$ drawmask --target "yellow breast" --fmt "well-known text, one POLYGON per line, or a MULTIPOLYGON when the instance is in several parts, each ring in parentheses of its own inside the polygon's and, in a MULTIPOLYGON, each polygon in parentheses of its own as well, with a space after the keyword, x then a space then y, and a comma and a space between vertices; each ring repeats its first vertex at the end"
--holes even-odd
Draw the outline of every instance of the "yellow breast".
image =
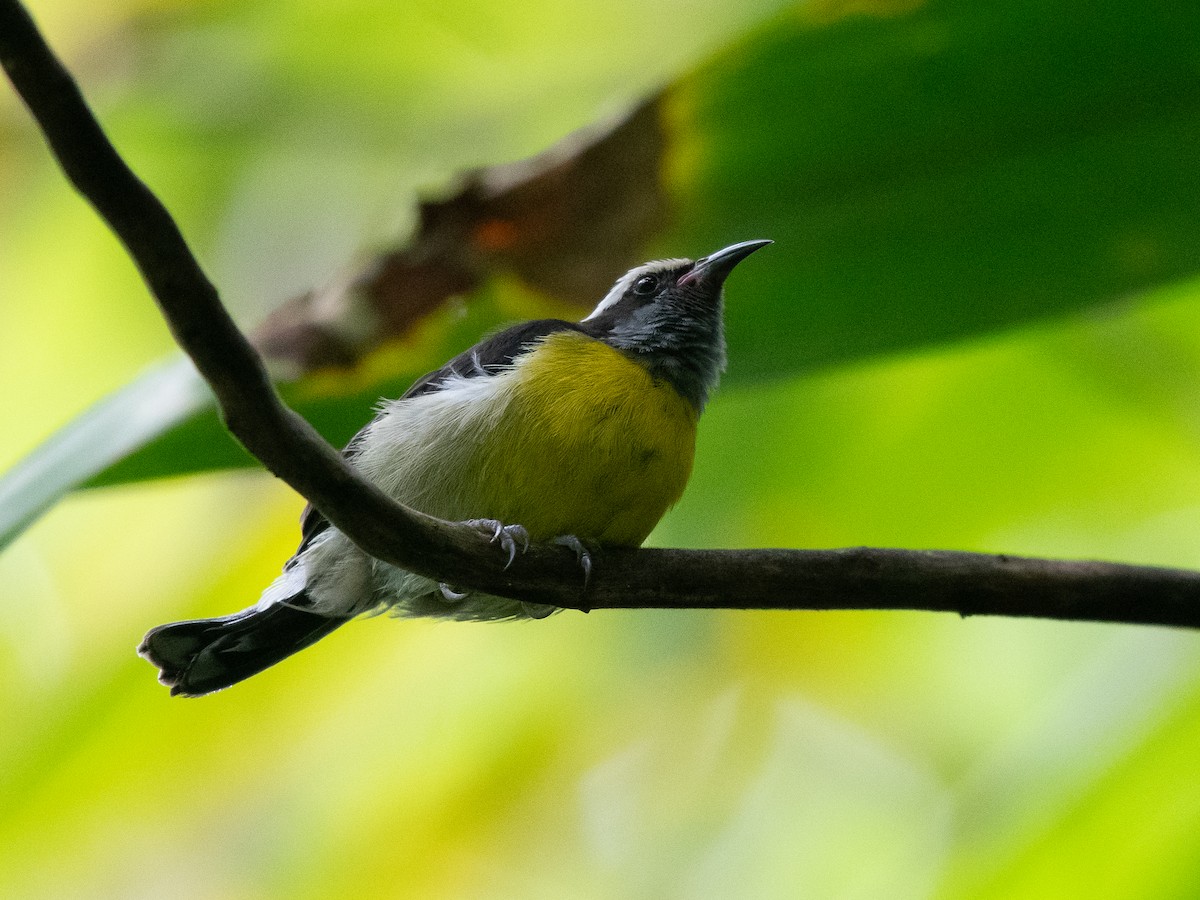
POLYGON ((559 332, 546 337, 536 351, 520 359, 505 377, 512 378, 504 413, 476 455, 476 488, 481 509, 475 514, 523 525, 535 540, 571 533, 585 541, 637 547, 682 494, 692 468, 698 413, 668 383, 652 378, 645 368, 605 344, 575 332, 559 332))

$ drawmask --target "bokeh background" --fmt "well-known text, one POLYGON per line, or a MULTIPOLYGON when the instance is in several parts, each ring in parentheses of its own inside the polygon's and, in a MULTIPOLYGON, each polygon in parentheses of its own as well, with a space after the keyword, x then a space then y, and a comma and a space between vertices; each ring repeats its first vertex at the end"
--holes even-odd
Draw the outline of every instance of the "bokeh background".
MULTIPOLYGON (((38 0, 31 8, 82 82, 122 152, 171 208, 231 307, 247 325, 412 228, 416 194, 437 195, 464 168, 518 159, 669 84, 671 140, 662 168, 677 211, 646 254, 698 255, 738 239, 777 240, 730 281, 731 372, 703 419, 693 484, 651 542, 696 547, 879 545, 977 550, 1200 567, 1200 257, 1197 252, 1200 73, 1194 13, 1154 3, 1081 10, 1068 3, 717 3, 319 3, 38 0)), ((0 895, 7 897, 469 897, 1158 898, 1200 896, 1200 637, 1171 629, 889 613, 602 612, 492 627, 376 619, 356 624, 248 683, 201 701, 172 700, 133 650, 146 628, 175 618, 228 612, 251 603, 293 548, 301 500, 262 472, 233 470, 75 492, 6 547, 0 565, 0 895)), ((159 385, 146 370, 172 355, 172 342, 127 257, 57 172, 11 91, 0 94, 0 470, 43 454, 42 441, 127 384, 159 385)), ((496 321, 558 307, 503 275, 390 357, 397 370, 472 338, 445 321, 496 321)), ((304 389, 331 398, 372 388, 359 372, 322 375, 304 389)), ((136 422, 101 418, 96 448, 136 422)))

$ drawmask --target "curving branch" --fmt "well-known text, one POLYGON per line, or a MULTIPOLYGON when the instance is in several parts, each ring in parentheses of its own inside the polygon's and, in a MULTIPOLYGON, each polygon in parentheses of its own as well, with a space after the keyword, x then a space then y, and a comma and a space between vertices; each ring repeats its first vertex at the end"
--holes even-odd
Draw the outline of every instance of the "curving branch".
POLYGON ((438 520, 397 504, 359 476, 331 446, 279 399, 256 352, 230 318, 167 210, 122 160, 93 116, 73 79, 49 48, 18 0, 0 0, 0 63, 40 127, 69 180, 114 231, 138 267, 178 342, 213 389, 228 429, 268 469, 292 486, 368 554, 400 567, 468 588, 569 608, 904 609, 1200 627, 1200 572, 1095 562, 1060 561, 956 552, 873 549, 716 551, 660 550, 597 550, 586 591, 574 555, 560 547, 535 545, 504 570, 504 553, 473 527, 438 520))

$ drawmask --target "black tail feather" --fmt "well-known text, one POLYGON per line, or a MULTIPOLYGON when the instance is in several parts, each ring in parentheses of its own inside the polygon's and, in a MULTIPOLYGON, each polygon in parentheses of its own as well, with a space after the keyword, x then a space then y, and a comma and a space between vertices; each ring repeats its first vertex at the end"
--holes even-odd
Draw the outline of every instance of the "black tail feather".
POLYGON ((324 616, 292 605, 276 604, 261 610, 253 608, 225 617, 178 622, 160 626, 148 632, 138 649, 138 653, 160 669, 159 681, 170 687, 172 695, 195 697, 221 690, 260 672, 287 657, 311 645, 346 622, 348 618, 324 616))

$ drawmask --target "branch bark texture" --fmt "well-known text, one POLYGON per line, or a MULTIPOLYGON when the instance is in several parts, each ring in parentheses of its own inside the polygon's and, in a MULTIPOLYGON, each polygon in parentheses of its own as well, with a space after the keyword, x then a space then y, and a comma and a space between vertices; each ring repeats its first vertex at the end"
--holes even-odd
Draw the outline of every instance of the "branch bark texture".
POLYGON ((569 608, 900 609, 1200 627, 1200 572, 1095 562, 1060 561, 957 552, 874 549, 713 551, 665 550, 597 551, 587 589, 573 554, 561 547, 535 545, 504 569, 505 554, 474 528, 433 518, 398 505, 361 477, 302 419, 284 405, 272 387, 260 358, 233 322, 166 208, 126 165, 96 121, 73 79, 48 47, 25 8, 15 0, 0 0, 0 63, 37 122, 69 180, 99 213, 133 258, 177 340, 212 387, 228 428, 269 470, 292 486, 367 553, 395 565, 463 587, 569 608))

